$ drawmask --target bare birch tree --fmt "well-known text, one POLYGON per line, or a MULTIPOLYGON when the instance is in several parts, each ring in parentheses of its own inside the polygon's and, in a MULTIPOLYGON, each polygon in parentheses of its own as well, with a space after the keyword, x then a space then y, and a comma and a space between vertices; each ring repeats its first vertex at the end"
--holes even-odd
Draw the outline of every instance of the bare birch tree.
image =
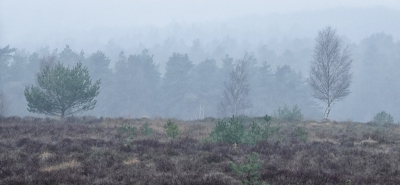
POLYGON ((224 81, 224 89, 221 101, 219 104, 219 109, 222 115, 225 116, 244 114, 244 111, 252 106, 249 96, 248 70, 250 63, 256 60, 251 56, 246 53, 243 59, 237 60, 232 69, 229 75, 228 81, 224 81))
POLYGON ((350 54, 348 46, 344 47, 342 42, 336 33, 336 30, 329 27, 327 27, 320 31, 316 40, 317 43, 314 49, 313 61, 311 62, 309 83, 313 89, 313 96, 318 99, 326 103, 327 107, 324 114, 324 118, 328 118, 331 108, 333 102, 341 100, 349 94, 350 92, 349 88, 353 77, 352 73, 350 72, 352 60, 350 58, 350 54))

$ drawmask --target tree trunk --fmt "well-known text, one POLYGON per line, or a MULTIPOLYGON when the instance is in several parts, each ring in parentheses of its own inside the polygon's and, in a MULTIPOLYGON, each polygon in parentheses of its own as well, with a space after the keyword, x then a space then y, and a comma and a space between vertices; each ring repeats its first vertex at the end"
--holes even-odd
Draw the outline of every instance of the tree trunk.
POLYGON ((331 105, 332 104, 328 103, 327 109, 326 109, 324 118, 327 119, 329 115, 331 107, 331 105))

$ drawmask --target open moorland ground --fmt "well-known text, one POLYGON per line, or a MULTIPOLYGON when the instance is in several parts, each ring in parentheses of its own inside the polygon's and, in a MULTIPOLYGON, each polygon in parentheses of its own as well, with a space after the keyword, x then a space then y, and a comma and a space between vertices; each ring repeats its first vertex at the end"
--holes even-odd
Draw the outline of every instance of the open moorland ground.
MULTIPOLYGON (((242 184, 244 178, 250 178, 249 184, 323 184, 374 184, 395 185, 400 184, 400 126, 395 124, 375 125, 370 123, 305 121, 294 123, 274 121, 270 123, 278 128, 274 135, 254 144, 235 144, 220 142, 213 142, 207 139, 218 120, 210 118, 204 120, 190 121, 171 120, 179 126, 180 134, 175 138, 168 137, 164 129, 167 119, 117 119, 84 117, 61 120, 53 119, 8 117, 0 119, 0 183, 5 185, 22 184, 138 184, 159 185, 242 184), (246 171, 246 166, 252 168, 248 159, 253 153, 257 154, 256 160, 259 167, 246 171), (242 174, 232 168, 232 164, 243 167, 242 174), (145 132, 141 129, 146 122, 152 132, 145 132)), ((243 118, 244 123, 262 122, 262 118, 243 118)))

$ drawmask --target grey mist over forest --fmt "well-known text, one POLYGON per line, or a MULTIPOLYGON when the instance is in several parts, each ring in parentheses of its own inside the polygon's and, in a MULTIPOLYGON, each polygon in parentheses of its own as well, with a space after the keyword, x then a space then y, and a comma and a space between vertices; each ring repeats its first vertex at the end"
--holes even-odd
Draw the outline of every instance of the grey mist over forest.
POLYGON ((230 73, 241 66, 236 65, 246 60, 246 74, 237 82, 247 89, 243 95, 243 110, 235 111, 248 116, 273 115, 278 108, 298 106, 306 119, 320 119, 324 117, 325 105, 312 96, 312 90, 308 82, 310 68, 319 31, 329 26, 334 29, 350 54, 352 78, 348 95, 341 100, 333 102, 329 118, 344 121, 349 120, 366 122, 371 120, 376 113, 384 111, 393 115, 395 122, 400 121, 400 1, 395 0, 351 1, 340 0, 336 1, 299 1, 295 0, 283 1, 189 0, 167 1, 144 0, 102 1, 93 0, 79 1, 44 1, 0 0, 0 97, 5 103, 0 102, 0 116, 3 111, 6 116, 39 116, 28 111, 24 93, 25 86, 36 85, 36 75, 40 69, 40 62, 46 57, 53 56, 65 66, 74 66, 79 62, 88 67, 92 82, 101 79, 100 91, 95 108, 82 114, 107 117, 157 117, 190 119, 229 116, 221 114, 221 101, 228 98, 226 91, 235 75, 230 73))

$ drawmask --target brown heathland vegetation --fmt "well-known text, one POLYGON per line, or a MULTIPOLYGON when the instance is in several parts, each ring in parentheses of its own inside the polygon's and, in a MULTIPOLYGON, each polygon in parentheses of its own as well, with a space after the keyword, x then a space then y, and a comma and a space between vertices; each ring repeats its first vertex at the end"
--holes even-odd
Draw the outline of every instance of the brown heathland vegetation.
MULTIPOLYGON (((152 185, 171 184, 241 184, 241 177, 232 170, 229 163, 244 164, 247 156, 256 152, 262 164, 259 170, 260 177, 257 182, 271 184, 357 184, 400 184, 400 126, 395 124, 377 125, 366 123, 342 122, 326 122, 305 121, 297 123, 279 123, 280 127, 274 139, 262 141, 252 145, 207 142, 207 138, 213 129, 217 120, 212 118, 194 121, 173 120, 179 127, 180 133, 176 139, 168 138, 164 129, 165 119, 156 119, 94 118, 90 117, 70 118, 62 120, 27 117, 0 118, 0 184, 147 184, 152 185), (139 130, 147 122, 153 131, 152 134, 145 134, 139 130)), ((260 121, 260 118, 243 118, 245 122, 260 121)), ((278 125, 278 121, 271 124, 278 125)))

